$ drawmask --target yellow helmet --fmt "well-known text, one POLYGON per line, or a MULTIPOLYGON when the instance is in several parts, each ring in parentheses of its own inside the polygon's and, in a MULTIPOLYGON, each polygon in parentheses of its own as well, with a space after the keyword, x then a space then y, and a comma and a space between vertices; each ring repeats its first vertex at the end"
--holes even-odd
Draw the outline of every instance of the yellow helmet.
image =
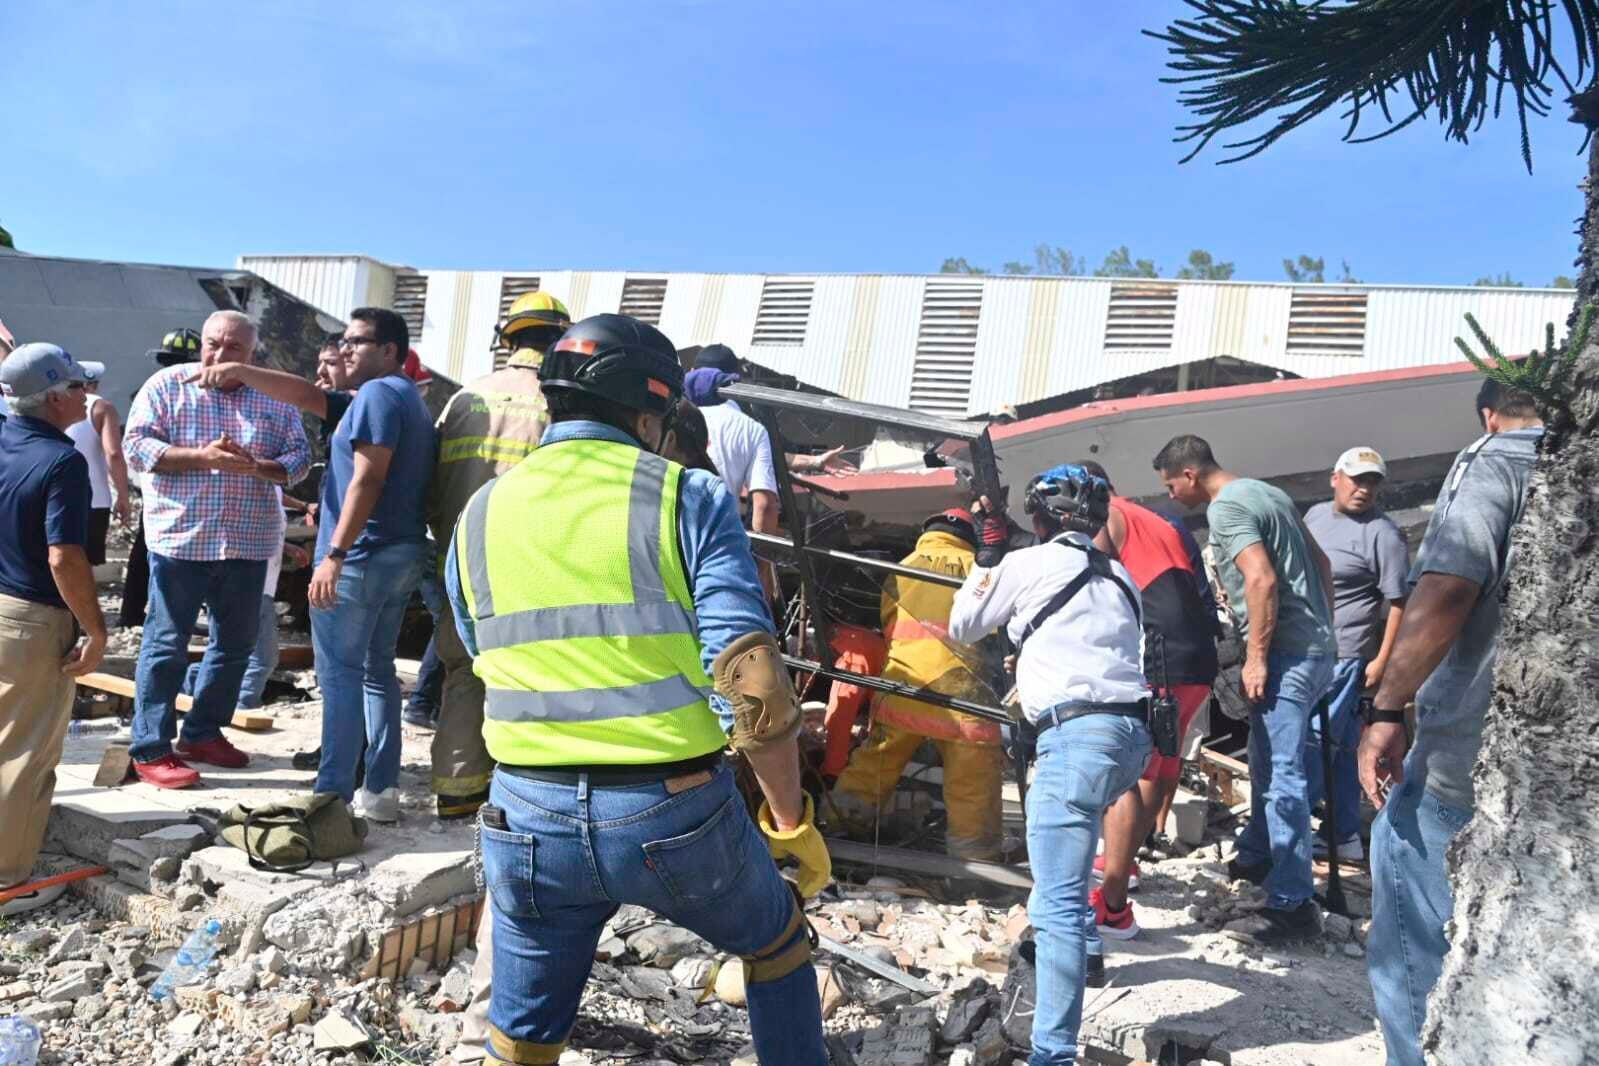
POLYGON ((560 300, 545 292, 533 291, 518 297, 509 307, 506 319, 496 326, 496 345, 513 353, 505 365, 537 368, 544 352, 572 324, 567 308, 560 300))

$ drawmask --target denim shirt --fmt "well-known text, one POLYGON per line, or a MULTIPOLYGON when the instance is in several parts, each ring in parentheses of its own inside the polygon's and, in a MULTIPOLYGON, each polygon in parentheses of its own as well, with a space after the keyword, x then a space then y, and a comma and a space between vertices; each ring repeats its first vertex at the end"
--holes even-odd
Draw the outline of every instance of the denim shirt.
MULTIPOLYGON (((681 475, 678 514, 679 535, 685 569, 692 591, 703 665, 708 674, 716 656, 736 638, 756 631, 773 632, 749 542, 734 500, 719 477, 706 471, 684 470, 681 475)), ((474 658, 478 654, 473 623, 462 589, 457 564, 456 541, 452 535, 444 578, 460 638, 474 658)), ((597 439, 636 446, 633 437, 607 424, 582 419, 552 424, 541 437, 541 446, 573 439, 597 439)), ((730 707, 720 695, 712 694, 710 703, 726 731, 734 724, 730 707)))

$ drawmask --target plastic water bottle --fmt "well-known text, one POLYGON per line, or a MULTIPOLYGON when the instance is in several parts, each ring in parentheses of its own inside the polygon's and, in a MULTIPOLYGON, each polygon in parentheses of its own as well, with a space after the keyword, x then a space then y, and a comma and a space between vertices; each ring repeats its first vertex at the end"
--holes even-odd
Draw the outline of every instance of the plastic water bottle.
POLYGON ((42 1039, 40 1030, 34 1022, 25 1016, 12 1015, 0 1019, 0 1066, 36 1066, 42 1039))
POLYGON ((73 737, 89 735, 99 735, 116 733, 122 727, 119 719, 114 717, 98 719, 74 719, 69 723, 68 736, 73 737))
POLYGON ((200 982, 208 966, 220 949, 222 926, 219 920, 209 919, 193 931, 150 989, 150 997, 158 1002, 171 995, 174 989, 200 982))

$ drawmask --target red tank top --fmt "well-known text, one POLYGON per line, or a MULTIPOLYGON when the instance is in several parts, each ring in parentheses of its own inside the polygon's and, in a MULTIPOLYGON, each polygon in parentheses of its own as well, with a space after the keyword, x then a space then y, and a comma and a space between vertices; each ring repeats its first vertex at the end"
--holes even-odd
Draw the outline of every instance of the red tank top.
POLYGON ((1145 624, 1165 637, 1167 665, 1172 683, 1211 684, 1218 670, 1214 641, 1215 617, 1206 606, 1202 589, 1209 591, 1202 574, 1195 570, 1196 545, 1190 550, 1191 537, 1177 523, 1161 514, 1120 497, 1112 497, 1111 506, 1123 519, 1127 533, 1118 554, 1139 589, 1144 606, 1145 624))

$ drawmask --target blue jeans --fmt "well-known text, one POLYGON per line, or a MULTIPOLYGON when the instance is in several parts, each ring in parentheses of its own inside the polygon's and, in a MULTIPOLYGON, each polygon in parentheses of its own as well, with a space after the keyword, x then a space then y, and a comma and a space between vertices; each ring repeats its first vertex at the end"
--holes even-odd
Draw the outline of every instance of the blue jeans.
POLYGON ((406 707, 409 711, 418 712, 431 719, 437 718, 445 676, 445 668, 437 652, 435 639, 430 638, 419 668, 417 680, 406 707))
POLYGON ((314 791, 337 793, 349 802, 354 796, 356 763, 361 757, 363 733, 367 742, 365 788, 376 793, 397 785, 401 751, 401 693, 393 659, 405 608, 420 579, 423 544, 405 543, 385 547, 344 565, 336 589, 337 600, 331 609, 312 608, 311 627, 318 680, 323 695, 322 756, 314 791))
MULTIPOLYGON (((739 955, 772 954, 808 935, 804 923, 792 928, 797 901, 770 858, 766 842, 744 809, 730 770, 723 766, 705 783, 671 795, 662 783, 623 787, 590 787, 587 775, 570 784, 539 782, 498 771, 491 780, 490 803, 504 810, 509 830, 480 828, 484 875, 492 906, 493 980, 490 1016, 492 1029, 514 1040, 546 1045, 564 1045, 572 1029, 602 929, 623 902, 642 906, 708 940, 719 951, 739 955)), ((746 990, 754 1045, 762 1066, 824 1066, 827 1062, 815 970, 809 961, 776 980, 748 982, 746 990)), ((487 1061, 498 1062, 491 1045, 487 1061)))
POLYGON ((1474 811, 1440 802, 1411 773, 1417 769, 1407 762, 1405 783, 1395 788, 1373 825, 1371 837, 1372 922, 1367 941, 1369 975, 1387 1049, 1388 1066, 1423 1066, 1420 1037, 1430 994, 1438 980, 1449 943, 1444 928, 1453 915, 1453 900, 1446 867, 1446 851, 1451 841, 1470 820, 1474 811))
MULTIPOLYGON (((1359 835, 1361 823, 1361 794, 1356 757, 1362 725, 1359 713, 1359 701, 1363 689, 1366 663, 1360 659, 1338 659, 1336 663, 1331 683, 1325 697, 1328 702, 1328 722, 1333 748, 1333 778, 1331 803, 1340 840, 1345 841, 1359 835)), ((1304 753, 1303 765, 1308 784, 1307 800, 1312 808, 1324 798, 1325 792, 1320 716, 1312 711, 1304 753)))
POLYGON ((1332 677, 1334 661, 1331 657, 1307 657, 1271 651, 1268 657, 1268 676, 1263 700, 1252 707, 1248 750, 1252 801, 1251 820, 1237 841, 1238 861, 1253 866, 1268 862, 1272 866, 1264 883, 1268 907, 1292 911, 1313 895, 1310 809, 1303 757, 1312 709, 1327 689, 1332 677))
POLYGON ((198 668, 193 707, 183 720, 181 739, 194 744, 222 736, 221 728, 230 723, 249 656, 255 646, 260 619, 259 602, 267 565, 265 561, 231 560, 208 562, 175 559, 150 552, 149 600, 136 671, 136 704, 129 755, 139 762, 153 761, 169 755, 177 732, 175 700, 187 674, 189 638, 203 604, 210 616, 213 637, 198 668))
POLYGON ((1065 1066, 1074 1062, 1082 1013, 1086 952, 1090 934, 1097 941, 1094 913, 1088 902, 1091 871, 1105 808, 1136 784, 1150 757, 1153 744, 1145 724, 1122 715, 1098 714, 1076 718, 1042 732, 1038 738, 1036 774, 1026 800, 1027 840, 1034 884, 1027 909, 1036 933, 1037 986, 1030 1066, 1065 1066))
MULTIPOLYGON (((261 599, 260 616, 257 639, 243 675, 236 707, 240 709, 256 709, 262 706, 265 687, 270 676, 276 668, 279 656, 279 638, 275 602, 272 596, 263 595, 261 599)), ((190 663, 182 690, 184 694, 192 696, 198 687, 199 663, 190 663)), ((217 625, 212 621, 210 625, 210 643, 215 644, 217 637, 217 625)))

